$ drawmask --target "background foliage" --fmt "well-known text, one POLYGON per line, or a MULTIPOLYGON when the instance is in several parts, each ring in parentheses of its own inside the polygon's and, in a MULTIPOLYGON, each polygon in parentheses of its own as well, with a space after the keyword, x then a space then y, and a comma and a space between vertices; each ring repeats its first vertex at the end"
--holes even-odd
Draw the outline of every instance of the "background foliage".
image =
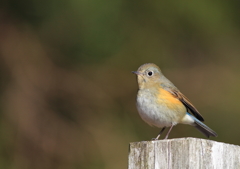
MULTIPOLYGON (((157 135, 159 129, 150 127, 140 119, 135 106, 135 100, 137 89, 136 77, 130 73, 144 63, 153 62, 160 66, 163 72, 194 104, 205 118, 205 123, 220 135, 212 140, 240 145, 240 136, 236 131, 240 126, 239 119, 240 71, 239 67, 240 55, 240 17, 238 1, 198 1, 179 0, 175 1, 131 1, 121 0, 103 1, 50 0, 46 1, 34 0, 1 0, 0 5, 0 149, 0 168, 10 169, 72 169, 77 168, 100 169, 121 169, 127 167, 128 146, 129 142, 149 140, 157 135)), ((192 127, 184 125, 177 125, 170 134, 170 138, 187 137, 194 137, 205 138, 202 134, 192 127)))

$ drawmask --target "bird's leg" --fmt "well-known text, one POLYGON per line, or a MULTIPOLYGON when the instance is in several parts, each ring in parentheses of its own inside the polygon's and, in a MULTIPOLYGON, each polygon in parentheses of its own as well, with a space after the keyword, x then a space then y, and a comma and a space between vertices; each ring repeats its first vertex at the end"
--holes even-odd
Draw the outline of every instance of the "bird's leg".
POLYGON ((174 125, 172 124, 167 134, 164 139, 167 139, 174 125))
POLYGON ((165 129, 167 127, 163 127, 156 138, 152 139, 154 140, 158 140, 160 136, 165 129))

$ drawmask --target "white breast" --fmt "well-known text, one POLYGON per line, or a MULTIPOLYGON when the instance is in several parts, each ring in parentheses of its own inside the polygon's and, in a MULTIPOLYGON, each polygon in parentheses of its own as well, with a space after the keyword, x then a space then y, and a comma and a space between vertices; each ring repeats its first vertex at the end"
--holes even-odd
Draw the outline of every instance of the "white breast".
POLYGON ((154 99, 154 95, 151 95, 151 93, 145 91, 144 93, 144 97, 141 91, 138 92, 137 101, 137 108, 140 115, 143 120, 151 126, 155 126, 161 128, 166 126, 167 127, 171 126, 172 124, 176 125, 178 123, 180 116, 179 118, 179 113, 183 114, 181 113, 183 112, 177 112, 180 110, 170 110, 168 106, 165 104, 164 103, 162 104, 157 103, 156 99, 154 99))

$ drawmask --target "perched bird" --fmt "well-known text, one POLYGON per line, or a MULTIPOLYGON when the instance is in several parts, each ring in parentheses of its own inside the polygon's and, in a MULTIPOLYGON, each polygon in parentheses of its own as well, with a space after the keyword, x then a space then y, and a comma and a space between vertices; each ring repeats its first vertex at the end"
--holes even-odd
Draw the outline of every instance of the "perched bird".
POLYGON ((165 129, 166 127, 170 127, 165 139, 167 139, 173 127, 179 123, 184 124, 192 125, 209 138, 211 136, 217 137, 217 133, 215 132, 203 123, 204 120, 202 116, 199 112, 193 105, 186 96, 185 96, 175 87, 173 83, 168 80, 162 73, 159 67, 152 63, 147 63, 140 66, 137 71, 132 72, 137 75, 137 79, 139 88, 137 95, 137 101, 136 103, 138 111, 142 119, 151 126, 155 126, 159 128, 162 128, 155 140, 158 140, 161 134, 165 129))

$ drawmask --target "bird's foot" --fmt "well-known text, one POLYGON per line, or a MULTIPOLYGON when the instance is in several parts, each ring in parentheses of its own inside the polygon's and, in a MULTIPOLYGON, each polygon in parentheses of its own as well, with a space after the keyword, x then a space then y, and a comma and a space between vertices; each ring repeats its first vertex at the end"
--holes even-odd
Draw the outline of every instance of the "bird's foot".
POLYGON ((154 141, 158 140, 158 138, 152 138, 152 141, 154 141))

